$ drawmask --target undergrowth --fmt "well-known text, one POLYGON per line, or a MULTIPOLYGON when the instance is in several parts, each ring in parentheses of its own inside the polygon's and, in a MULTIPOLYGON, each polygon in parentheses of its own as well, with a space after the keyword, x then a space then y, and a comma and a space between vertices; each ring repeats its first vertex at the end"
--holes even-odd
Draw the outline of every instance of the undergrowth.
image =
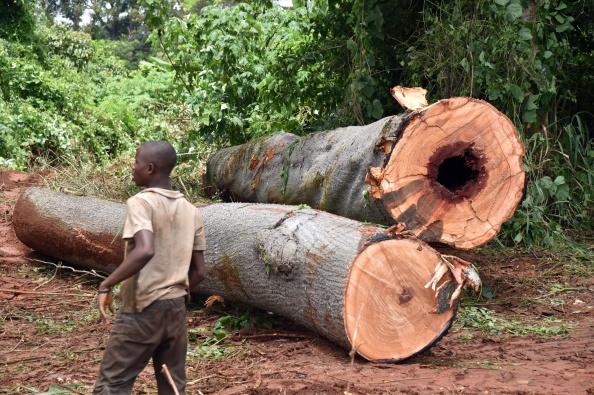
MULTIPOLYGON (((567 335, 573 327, 573 322, 553 317, 547 317, 537 320, 527 320, 523 315, 511 315, 508 313, 498 313, 485 307, 480 307, 470 306, 460 309, 454 326, 454 330, 476 330, 482 332, 501 335, 520 336, 525 336, 529 334, 541 336, 550 336, 567 335)), ((473 335, 461 335, 470 337, 473 335)))
MULTIPOLYGON (((105 163, 99 163, 89 162, 80 158, 71 158, 58 162, 47 156, 41 156, 36 159, 32 171, 42 175, 45 186, 51 189, 72 195, 93 197, 118 202, 124 202, 130 197, 141 190, 132 183, 131 165, 135 159, 133 153, 124 153, 116 160, 105 163)), ((202 186, 202 175, 205 170, 206 158, 212 153, 213 147, 203 146, 198 150, 178 153, 178 162, 171 175, 170 180, 172 188, 185 194, 186 198, 194 203, 208 201, 204 197, 202 186)))

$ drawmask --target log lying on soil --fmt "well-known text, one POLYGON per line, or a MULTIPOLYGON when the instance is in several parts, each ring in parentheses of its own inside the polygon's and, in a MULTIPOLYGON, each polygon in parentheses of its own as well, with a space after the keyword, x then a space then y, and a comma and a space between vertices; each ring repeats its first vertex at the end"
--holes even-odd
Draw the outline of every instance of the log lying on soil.
POLYGON ((341 128, 300 137, 285 132, 264 137, 245 144, 220 150, 209 159, 204 180, 206 193, 212 196, 220 195, 224 201, 236 201, 291 204, 304 204, 356 220, 389 225, 400 223, 424 241, 444 243, 458 248, 469 249, 482 245, 497 235, 502 224, 512 216, 523 195, 525 174, 522 164, 524 148, 511 121, 487 102, 469 98, 456 98, 440 101, 430 106, 403 116, 392 116, 366 126, 341 128))
MULTIPOLYGON (((363 357, 372 361, 397 362, 415 355, 432 346, 447 332, 455 316, 450 299, 458 282, 456 272, 440 272, 444 267, 442 256, 429 246, 416 238, 397 233, 392 233, 351 220, 313 209, 297 209, 290 206, 257 204, 223 203, 198 208, 204 220, 208 249, 205 254, 207 278, 195 291, 208 295, 215 294, 287 317, 350 350, 354 348, 363 357), (438 287, 436 292, 427 285, 430 280, 438 287)), ((37 251, 84 267, 110 272, 122 260, 123 250, 120 240, 125 206, 96 199, 66 195, 40 188, 30 188, 19 198, 14 211, 14 229, 20 240, 37 251)))

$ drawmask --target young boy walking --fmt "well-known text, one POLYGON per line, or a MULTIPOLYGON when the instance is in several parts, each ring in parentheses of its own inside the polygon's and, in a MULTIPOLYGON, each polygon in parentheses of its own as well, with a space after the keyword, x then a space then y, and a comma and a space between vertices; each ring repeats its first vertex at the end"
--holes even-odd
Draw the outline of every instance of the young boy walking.
POLYGON ((177 161, 177 156, 173 147, 166 141, 147 141, 137 149, 135 161, 132 167, 132 180, 138 186, 147 188, 130 198, 126 204, 126 216, 123 234, 126 245, 126 254, 122 264, 98 286, 99 308, 104 324, 108 323, 106 309, 114 313, 111 288, 121 282, 120 295, 121 308, 114 323, 101 363, 93 394, 110 395, 130 394, 137 376, 145 368, 152 356, 159 394, 176 394, 162 368, 165 363, 179 394, 185 394, 186 375, 185 368, 187 345, 186 311, 185 304, 190 291, 204 279, 205 273, 203 253, 206 247, 202 220, 196 208, 186 200, 180 192, 171 190, 169 176, 177 161))

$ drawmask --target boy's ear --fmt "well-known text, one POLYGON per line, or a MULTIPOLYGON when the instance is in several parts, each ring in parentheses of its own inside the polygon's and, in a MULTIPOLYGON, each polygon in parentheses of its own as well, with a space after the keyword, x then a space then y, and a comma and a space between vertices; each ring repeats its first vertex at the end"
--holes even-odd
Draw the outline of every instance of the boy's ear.
POLYGON ((148 168, 147 170, 149 174, 151 174, 155 171, 155 167, 154 163, 150 162, 152 163, 149 163, 148 168))

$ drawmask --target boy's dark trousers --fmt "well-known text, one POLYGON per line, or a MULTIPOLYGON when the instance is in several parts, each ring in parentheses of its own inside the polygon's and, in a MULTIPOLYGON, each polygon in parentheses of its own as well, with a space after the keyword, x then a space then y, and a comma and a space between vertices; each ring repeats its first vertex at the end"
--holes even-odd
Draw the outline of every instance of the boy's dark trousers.
POLYGON ((185 385, 186 381, 185 364, 187 349, 187 334, 185 297, 175 299, 159 300, 154 302, 140 313, 119 313, 114 323, 102 360, 98 377, 95 384, 93 395, 126 395, 130 394, 137 376, 146 366, 152 356, 159 395, 174 395, 173 390, 162 370, 162 364, 166 365, 176 385, 180 395, 185 394, 185 385))

